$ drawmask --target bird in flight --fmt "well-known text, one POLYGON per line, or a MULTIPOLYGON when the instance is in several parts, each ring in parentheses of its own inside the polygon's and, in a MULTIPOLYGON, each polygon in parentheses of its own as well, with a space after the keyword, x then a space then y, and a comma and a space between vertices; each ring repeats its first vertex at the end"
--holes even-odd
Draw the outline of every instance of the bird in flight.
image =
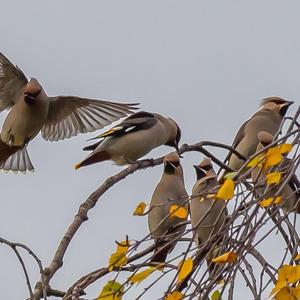
POLYGON ((24 172, 34 170, 27 151, 27 145, 40 131, 42 136, 45 140, 54 141, 62 140, 83 133, 91 132, 100 129, 125 116, 131 114, 137 107, 138 103, 121 103, 70 96, 62 96, 48 97, 43 88, 37 80, 32 77, 29 81, 23 72, 18 67, 14 65, 0 51, 0 112, 6 109, 10 110, 3 124, 0 137, 0 169, 24 172))

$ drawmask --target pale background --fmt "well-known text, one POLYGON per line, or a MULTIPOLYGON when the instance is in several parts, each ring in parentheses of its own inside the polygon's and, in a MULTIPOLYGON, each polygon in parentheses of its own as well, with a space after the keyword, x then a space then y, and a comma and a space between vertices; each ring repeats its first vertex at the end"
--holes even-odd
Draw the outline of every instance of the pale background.
MULTIPOLYGON (((191 143, 208 139, 230 144, 237 129, 257 108, 260 99, 274 94, 297 102, 300 97, 299 79, 300 75, 300 1, 255 0, 251 1, 201 1, 155 0, 63 1, 59 0, 45 1, 11 1, 2 2, 0 22, 1 51, 23 70, 28 77, 37 77, 49 95, 67 94, 129 102, 140 102, 144 110, 158 112, 176 119, 182 128, 182 141, 191 143)), ((30 143, 28 150, 36 170, 34 174, 18 175, 1 173, 0 236, 11 240, 23 242, 33 248, 46 266, 51 260, 58 243, 81 203, 107 177, 122 170, 108 162, 74 171, 73 164, 87 155, 81 149, 92 134, 56 143, 47 142, 39 137, 30 143)), ((82 275, 106 264, 108 256, 115 248, 114 240, 123 240, 126 233, 132 238, 138 239, 147 233, 147 219, 133 217, 132 212, 139 201, 148 201, 161 173, 161 166, 151 170, 138 172, 118 184, 103 197, 73 240, 65 257, 63 269, 56 274, 52 283, 54 288, 65 289, 82 275)), ((21 268, 11 250, 2 245, 0 249, 1 299, 23 299, 28 295, 21 268)), ((186 185, 189 192, 195 179, 192 165, 203 157, 199 154, 185 154, 184 161, 186 185)), ((88 298, 95 298, 103 284, 99 282, 89 289, 88 298)), ((170 151, 166 146, 151 152, 148 157, 156 157, 170 151)), ((31 278, 34 283, 39 276, 37 268, 31 263, 31 278)), ((143 299, 154 299, 162 296, 158 288, 155 295, 149 295, 143 299)), ((277 246, 270 242, 269 250, 275 258, 277 246)), ((132 300, 139 293, 133 288, 130 295, 123 298, 132 300)), ((239 286, 240 294, 247 300, 243 286, 239 286)), ((6 113, 1 113, 1 122, 6 113)))

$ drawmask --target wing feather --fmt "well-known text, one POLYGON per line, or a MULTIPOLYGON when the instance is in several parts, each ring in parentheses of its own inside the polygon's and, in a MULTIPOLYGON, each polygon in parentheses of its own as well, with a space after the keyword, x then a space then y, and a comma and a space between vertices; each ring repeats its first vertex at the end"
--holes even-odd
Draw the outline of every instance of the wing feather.
POLYGON ((45 140, 55 141, 71 137, 81 133, 91 132, 100 129, 125 116, 132 113, 137 108, 135 103, 131 104, 125 104, 100 100, 89 99, 70 96, 60 96, 56 97, 50 97, 49 112, 47 120, 42 129, 42 135, 45 140))
POLYGON ((18 67, 14 65, 0 52, 0 111, 2 111, 9 108, 15 104, 21 92, 23 87, 27 84, 28 80, 22 71, 18 67))

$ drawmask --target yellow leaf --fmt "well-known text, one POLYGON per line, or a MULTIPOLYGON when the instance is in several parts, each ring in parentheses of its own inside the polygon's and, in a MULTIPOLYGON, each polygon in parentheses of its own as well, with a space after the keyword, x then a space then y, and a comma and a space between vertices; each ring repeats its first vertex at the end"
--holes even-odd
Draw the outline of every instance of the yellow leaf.
POLYGON ((261 201, 259 204, 261 207, 267 207, 271 205, 272 204, 279 204, 282 200, 282 196, 277 196, 274 202, 274 199, 273 201, 274 197, 271 197, 261 201))
POLYGON ((277 294, 274 296, 275 300, 295 300, 300 299, 300 285, 299 285, 295 288, 286 286, 286 287, 281 288, 277 294))
POLYGON ((142 202, 140 202, 135 209, 134 213, 132 214, 135 216, 139 216, 143 215, 146 207, 146 203, 142 202))
POLYGON ((300 260, 300 252, 295 258, 294 260, 297 261, 295 260, 300 260))
POLYGON ((139 272, 132 276, 128 278, 129 282, 134 284, 135 283, 139 283, 145 279, 158 268, 151 267, 143 271, 139 272))
MULTIPOLYGON (((289 285, 287 284, 292 284, 300 280, 300 265, 295 266, 289 265, 283 265, 278 271, 278 279, 275 286, 272 291, 271 295, 275 295, 276 293, 276 297, 279 293, 279 297, 280 297, 281 294, 285 295, 286 291, 284 289, 282 292, 280 291, 289 285)), ((284 299, 282 298, 276 298, 277 299, 284 299)))
POLYGON ((264 154, 260 154, 256 156, 247 164, 247 167, 262 167, 262 163, 264 159, 264 154))
POLYGON ((166 296, 167 297, 163 300, 182 300, 183 298, 183 294, 178 291, 175 291, 166 296))
POLYGON ((285 154, 291 152, 293 147, 293 145, 291 144, 285 143, 287 144, 281 144, 279 147, 281 154, 285 154))
POLYGON ((211 299, 212 300, 221 300, 221 293, 217 290, 212 294, 211 299))
POLYGON ((282 160, 282 156, 279 148, 278 147, 268 148, 266 155, 265 154, 265 159, 264 168, 266 169, 273 166, 278 165, 282 160))
POLYGON ((225 253, 213 259, 212 258, 212 262, 217 263, 231 263, 235 262, 237 258, 237 254, 234 252, 228 252, 226 253, 225 253))
POLYGON ((109 271, 111 272, 116 267, 122 267, 126 265, 127 264, 127 260, 126 253, 116 252, 110 256, 109 263, 109 271))
POLYGON ((226 179, 232 179, 236 176, 237 172, 229 172, 231 173, 227 173, 224 177, 226 179))
POLYGON ((267 174, 266 178, 267 182, 267 184, 268 186, 272 184, 278 185, 277 184, 280 182, 281 178, 281 173, 279 172, 274 172, 267 174))
POLYGON ((179 273, 178 273, 177 277, 177 281, 179 282, 186 278, 190 273, 192 270, 193 266, 193 262, 192 258, 189 258, 185 260, 180 262, 178 266, 179 273))
POLYGON ((186 209, 186 208, 178 206, 179 205, 172 205, 170 208, 169 212, 171 217, 177 217, 182 219, 186 219, 188 214, 188 213, 186 209))
POLYGON ((109 271, 111 272, 116 267, 122 267, 126 265, 127 263, 127 259, 126 254, 128 250, 129 246, 129 245, 128 241, 123 241, 118 243, 116 252, 112 253, 109 260, 109 271))
POLYGON ((117 252, 122 253, 127 253, 129 247, 129 243, 126 239, 125 241, 119 242, 118 241, 117 248, 117 252))
POLYGON ((124 291, 124 287, 119 283, 115 281, 111 280, 112 281, 108 281, 106 285, 103 288, 100 294, 96 300, 120 300, 122 299, 122 295, 124 291))
POLYGON ((235 189, 234 181, 231 179, 226 179, 222 185, 219 189, 216 195, 217 200, 218 199, 225 200, 229 200, 233 197, 234 193, 234 187, 235 189))
POLYGON ((299 280, 300 280, 300 265, 294 266, 288 265, 284 265, 279 269, 278 274, 278 281, 284 281, 289 283, 293 283, 299 280))

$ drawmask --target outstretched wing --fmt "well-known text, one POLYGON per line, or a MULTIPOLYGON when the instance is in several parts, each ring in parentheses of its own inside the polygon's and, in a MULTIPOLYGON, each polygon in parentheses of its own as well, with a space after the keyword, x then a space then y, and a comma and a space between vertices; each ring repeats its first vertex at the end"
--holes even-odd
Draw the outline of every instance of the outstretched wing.
POLYGON ((49 106, 49 111, 47 120, 41 131, 44 139, 51 141, 56 141, 71 137, 81 133, 91 132, 100 129, 125 116, 132 113, 137 107, 138 103, 128 104, 119 103, 100 100, 89 99, 71 96, 59 96, 57 97, 49 97, 50 101, 49 106))
POLYGON ((122 122, 116 126, 101 134, 93 139, 109 137, 115 137, 120 136, 137 131, 149 129, 157 123, 157 120, 153 114, 146 112, 141 111, 132 115, 127 118, 122 122))
POLYGON ((14 105, 18 98, 21 89, 26 85, 28 81, 26 77, 22 71, 16 66, 14 66, 0 51, 0 111, 9 108, 14 105))

